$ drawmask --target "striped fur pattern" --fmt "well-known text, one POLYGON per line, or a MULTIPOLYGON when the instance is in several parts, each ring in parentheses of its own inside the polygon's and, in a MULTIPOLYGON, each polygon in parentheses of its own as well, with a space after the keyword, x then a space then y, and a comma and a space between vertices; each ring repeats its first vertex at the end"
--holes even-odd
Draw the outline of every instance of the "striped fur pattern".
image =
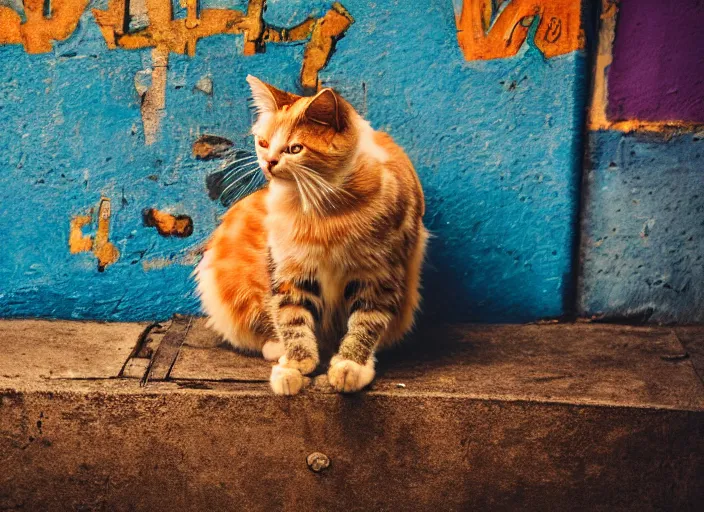
POLYGON ((212 327, 234 346, 279 362, 272 368, 271 385, 276 394, 297 394, 303 386, 305 375, 312 373, 329 356, 328 380, 336 391, 355 392, 370 383, 374 376, 374 352, 398 341, 412 326, 419 303, 420 273, 428 235, 423 225, 424 203, 422 188, 410 160, 389 135, 373 130, 340 95, 326 88, 313 97, 300 97, 277 89, 252 77, 248 77, 258 115, 253 131, 259 165, 269 185, 233 205, 214 234, 196 273, 203 307, 212 327))

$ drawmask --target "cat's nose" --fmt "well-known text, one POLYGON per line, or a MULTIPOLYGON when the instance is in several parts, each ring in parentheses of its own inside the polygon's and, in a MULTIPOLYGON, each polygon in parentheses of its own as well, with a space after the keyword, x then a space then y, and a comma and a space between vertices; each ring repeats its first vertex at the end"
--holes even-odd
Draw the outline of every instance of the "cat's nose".
POLYGON ((279 162, 277 159, 272 159, 274 160, 268 160, 267 163, 267 167, 270 172, 279 162))

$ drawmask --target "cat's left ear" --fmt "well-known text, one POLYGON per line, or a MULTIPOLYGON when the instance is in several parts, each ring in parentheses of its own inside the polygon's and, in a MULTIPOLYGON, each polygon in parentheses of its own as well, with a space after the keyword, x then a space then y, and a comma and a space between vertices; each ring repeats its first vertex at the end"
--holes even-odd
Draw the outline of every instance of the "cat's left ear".
POLYGON ((332 89, 327 88, 322 90, 312 99, 305 112, 306 119, 319 124, 330 126, 338 132, 343 131, 349 123, 348 119, 347 106, 343 99, 338 96, 332 89))
POLYGON ((258 114, 268 113, 272 113, 284 107, 292 104, 300 98, 300 96, 286 92, 266 83, 249 74, 246 79, 251 89, 254 105, 258 114))

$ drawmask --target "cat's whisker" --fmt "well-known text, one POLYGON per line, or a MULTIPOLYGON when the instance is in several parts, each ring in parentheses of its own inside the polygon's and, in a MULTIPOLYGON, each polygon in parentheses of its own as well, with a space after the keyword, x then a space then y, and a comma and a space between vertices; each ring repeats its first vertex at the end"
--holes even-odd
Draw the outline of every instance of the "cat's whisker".
POLYGON ((247 162, 256 161, 257 157, 255 156, 248 156, 244 157, 239 157, 232 159, 224 159, 221 165, 221 167, 231 166, 232 165, 236 165, 243 162, 247 162))
POLYGON ((253 178, 249 181, 243 193, 243 197, 252 193, 258 189, 262 184, 261 175, 255 174, 253 178), (256 179, 258 175, 261 179, 256 179))
POLYGON ((306 176, 311 182, 311 184, 319 194, 320 198, 324 198, 328 203, 332 209, 337 210, 339 205, 333 199, 333 197, 341 202, 344 200, 343 195, 340 190, 334 187, 327 182, 317 173, 309 171, 307 167, 303 166, 300 166, 299 171, 301 174, 306 176))
POLYGON ((308 182, 301 176, 299 176, 300 182, 305 192, 305 197, 306 195, 308 205, 308 209, 313 210, 311 211, 318 212, 317 203, 317 199, 314 195, 314 191, 308 182))
POLYGON ((259 170, 258 165, 253 167, 245 168, 239 168, 221 177, 218 181, 218 183, 224 186, 230 184, 233 180, 237 180, 243 176, 249 176, 259 170))
POLYGON ((252 169, 247 172, 239 177, 225 188, 220 195, 223 196, 240 182, 244 179, 250 176, 251 176, 257 172, 258 168, 259 167, 252 169))
POLYGON ((312 185, 316 191, 322 202, 323 197, 331 207, 333 209, 337 209, 337 206, 330 196, 332 195, 332 188, 327 194, 325 189, 322 189, 313 185, 317 181, 313 177, 309 175, 309 179, 313 181, 312 185))
POLYGON ((221 185, 228 185, 234 179, 238 179, 244 175, 248 176, 259 169, 258 164, 257 166, 247 167, 240 167, 233 171, 226 174, 218 179, 218 183, 221 185))
POLYGON ((300 174, 299 177, 301 179, 301 183, 303 184, 307 191, 309 200, 312 206, 315 213, 319 214, 323 213, 321 193, 305 174, 300 174))
POLYGON ((236 178, 234 182, 236 182, 245 177, 249 176, 253 174, 259 170, 259 166, 252 166, 247 168, 238 168, 236 172, 229 173, 220 180, 220 183, 226 183, 230 182, 234 178, 236 178))
POLYGON ((249 157, 245 157, 233 160, 227 160, 222 163, 219 170, 222 171, 230 168, 237 167, 238 163, 243 165, 253 163, 257 161, 258 157, 254 156, 249 157))
POLYGON ((245 183, 239 185, 232 190, 229 190, 220 196, 220 202, 225 206, 229 206, 234 203, 243 199, 253 193, 264 184, 263 175, 256 173, 245 183))
POLYGON ((301 179, 305 180, 307 187, 311 190, 311 195, 315 196, 317 208, 318 213, 323 213, 322 204, 324 199, 328 202, 333 209, 337 209, 335 204, 325 190, 321 190, 321 188, 316 181, 309 173, 305 172, 300 172, 299 169, 301 179))
POLYGON ((304 191, 299 178, 298 177, 295 173, 292 173, 292 175, 297 184, 297 188, 299 192, 299 195, 303 204, 303 210, 306 211, 308 210, 308 202, 307 197, 304 191))
POLYGON ((312 191, 312 192, 316 199, 316 212, 320 214, 324 213, 323 208, 323 197, 329 200, 323 193, 320 189, 316 188, 314 184, 309 181, 309 185, 312 191))
POLYGON ((260 169, 258 165, 249 164, 244 166, 238 167, 229 171, 230 172, 222 173, 218 180, 219 183, 224 183, 234 178, 240 177, 244 173, 248 173, 254 170, 260 169))
POLYGON ((315 188, 308 180, 304 175, 299 175, 300 180, 302 185, 306 191, 306 194, 314 212, 319 214, 320 210, 320 202, 318 194, 315 188))
POLYGON ((303 165, 299 164, 302 169, 304 169, 311 174, 311 178, 312 177, 322 186, 326 187, 330 192, 335 194, 339 196, 344 195, 351 198, 353 196, 348 191, 340 187, 334 186, 328 182, 317 172, 311 168, 303 165))
POLYGON ((316 184, 325 188, 332 191, 332 187, 321 178, 317 173, 313 172, 307 167, 300 164, 296 166, 297 170, 310 179, 316 184))

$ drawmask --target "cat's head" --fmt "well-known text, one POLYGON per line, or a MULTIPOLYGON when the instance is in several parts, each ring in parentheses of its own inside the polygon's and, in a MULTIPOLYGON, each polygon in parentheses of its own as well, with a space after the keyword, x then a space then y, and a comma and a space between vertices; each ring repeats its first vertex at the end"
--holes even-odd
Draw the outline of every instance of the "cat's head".
POLYGON ((355 154, 359 137, 358 125, 360 118, 351 105, 332 89, 326 88, 311 97, 304 97, 280 90, 250 75, 247 80, 251 88, 253 100, 258 116, 252 128, 259 165, 268 180, 288 180, 296 183, 299 188, 312 187, 323 190, 327 187, 339 187, 344 180, 355 154))

